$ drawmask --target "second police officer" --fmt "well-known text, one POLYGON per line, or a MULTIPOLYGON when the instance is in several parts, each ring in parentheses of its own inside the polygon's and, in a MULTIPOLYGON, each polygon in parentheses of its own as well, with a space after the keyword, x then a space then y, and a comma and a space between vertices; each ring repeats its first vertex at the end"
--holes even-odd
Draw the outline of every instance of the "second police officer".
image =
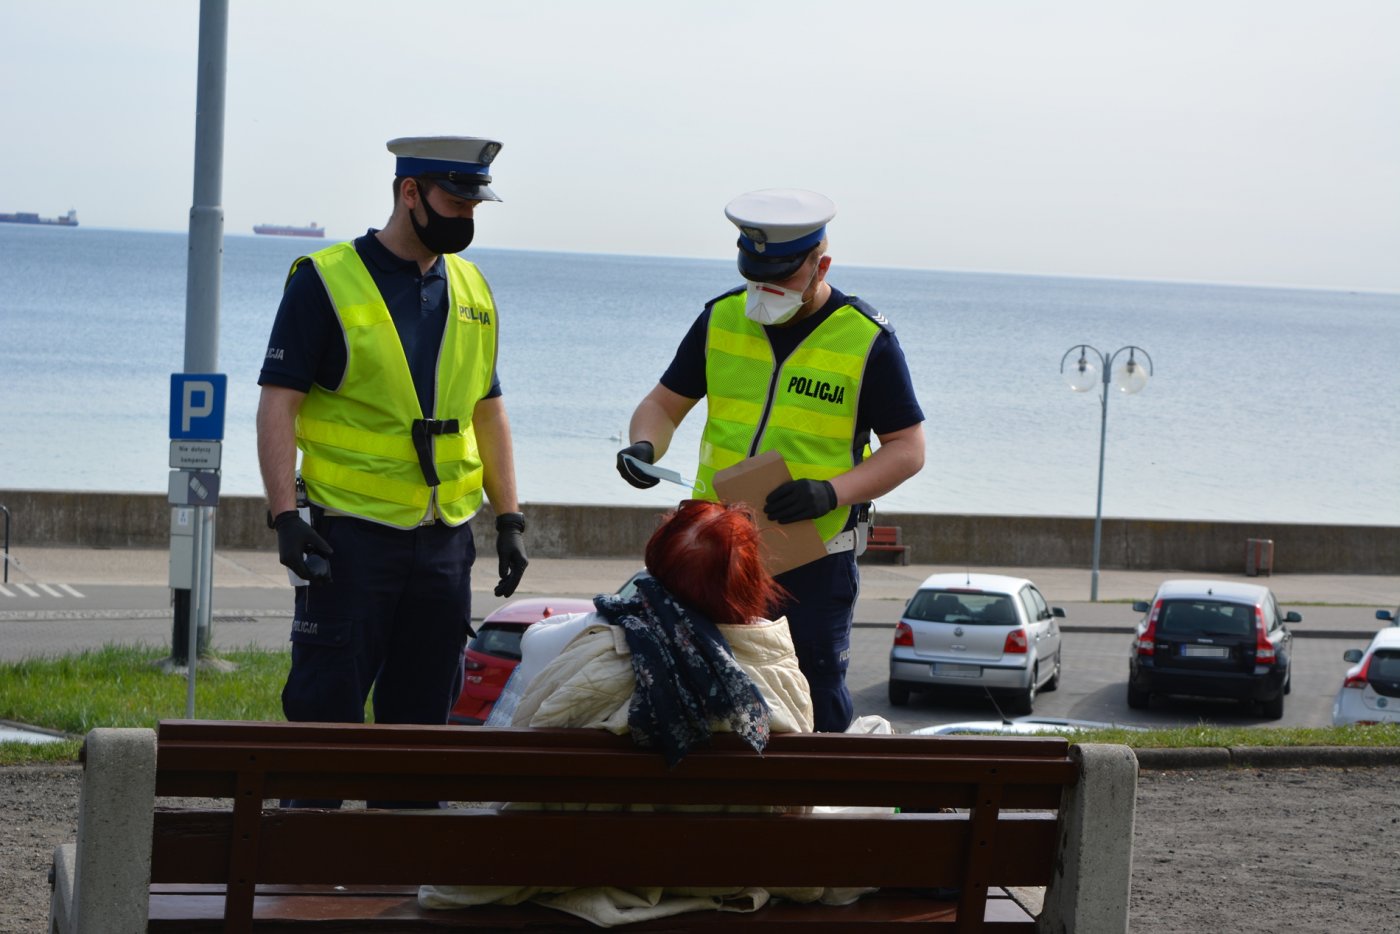
POLYGON ((782 455, 794 479, 771 490, 761 508, 770 519, 783 524, 813 519, 827 546, 827 556, 776 576, 791 598, 778 612, 789 619, 801 669, 810 683, 817 731, 842 732, 852 722, 852 700, 845 682, 854 607, 860 584, 855 557, 863 542, 862 520, 871 500, 890 491, 923 468, 925 445, 923 419, 902 350, 890 322, 859 298, 845 295, 825 281, 831 264, 825 227, 835 214, 835 204, 819 193, 796 189, 767 189, 743 194, 730 202, 724 213, 738 228, 738 269, 746 283, 711 300, 689 329, 661 380, 636 408, 629 426, 629 446, 618 454, 617 468, 625 480, 642 489, 658 481, 629 467, 623 454, 653 464, 666 453, 675 430, 701 397, 708 399, 695 484, 698 497, 713 498, 713 474, 746 458, 774 449, 782 455), (869 443, 872 432, 880 443, 871 454, 869 443))

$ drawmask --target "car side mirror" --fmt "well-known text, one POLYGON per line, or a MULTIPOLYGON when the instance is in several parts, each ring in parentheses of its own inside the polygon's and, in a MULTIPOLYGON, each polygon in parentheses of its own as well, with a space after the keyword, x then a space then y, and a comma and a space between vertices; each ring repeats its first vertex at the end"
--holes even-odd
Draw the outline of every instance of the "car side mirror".
POLYGON ((1375 611, 1375 618, 1380 620, 1389 621, 1396 621, 1395 614, 1388 610, 1380 609, 1375 611))
POLYGON ((1150 603, 1143 601, 1137 601, 1132 604, 1132 608, 1134 612, 1147 613, 1150 609, 1150 603))
POLYGON ((1344 661, 1354 664, 1361 661, 1364 654, 1362 650, 1358 649, 1349 649, 1344 652, 1342 657, 1344 661))
POLYGON ((1054 617, 1061 618, 1065 618, 1066 614, 1063 608, 1059 607, 1051 607, 1051 612, 1054 617))
POLYGON ((1284 616, 1284 622, 1293 623, 1301 622, 1303 618, 1298 612, 1290 611, 1284 616))

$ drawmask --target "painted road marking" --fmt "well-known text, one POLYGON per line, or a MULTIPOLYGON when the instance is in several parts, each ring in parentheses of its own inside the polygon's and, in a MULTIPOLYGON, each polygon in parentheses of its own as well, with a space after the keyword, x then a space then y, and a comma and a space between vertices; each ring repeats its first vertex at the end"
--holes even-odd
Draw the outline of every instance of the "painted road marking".
POLYGON ((11 582, 8 587, 0 583, 0 596, 12 598, 24 595, 34 598, 40 598, 45 595, 56 598, 62 598, 66 595, 83 600, 86 595, 67 584, 52 585, 36 581, 33 586, 17 582, 11 582), (16 593, 12 588, 17 588, 20 593, 16 593), (43 591, 42 595, 39 590, 43 591))

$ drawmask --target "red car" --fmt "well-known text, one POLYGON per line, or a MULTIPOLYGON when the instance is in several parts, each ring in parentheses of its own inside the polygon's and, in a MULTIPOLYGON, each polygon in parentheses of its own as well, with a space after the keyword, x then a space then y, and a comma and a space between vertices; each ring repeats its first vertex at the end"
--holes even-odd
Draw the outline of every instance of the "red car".
POLYGON ((463 690, 448 717, 451 723, 478 725, 484 723, 508 679, 521 659, 521 637, 528 626, 542 619, 557 615, 594 611, 593 601, 576 598, 530 598, 507 603, 485 617, 465 649, 463 690))

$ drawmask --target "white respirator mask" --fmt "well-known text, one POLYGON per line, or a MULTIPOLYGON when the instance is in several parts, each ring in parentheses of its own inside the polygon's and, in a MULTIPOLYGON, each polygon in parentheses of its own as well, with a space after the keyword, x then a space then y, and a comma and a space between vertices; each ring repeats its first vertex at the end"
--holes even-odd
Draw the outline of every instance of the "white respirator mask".
POLYGON ((773 284, 746 280, 747 288, 745 312, 747 318, 763 325, 775 325, 784 323, 793 317, 803 304, 803 292, 784 288, 773 284))

